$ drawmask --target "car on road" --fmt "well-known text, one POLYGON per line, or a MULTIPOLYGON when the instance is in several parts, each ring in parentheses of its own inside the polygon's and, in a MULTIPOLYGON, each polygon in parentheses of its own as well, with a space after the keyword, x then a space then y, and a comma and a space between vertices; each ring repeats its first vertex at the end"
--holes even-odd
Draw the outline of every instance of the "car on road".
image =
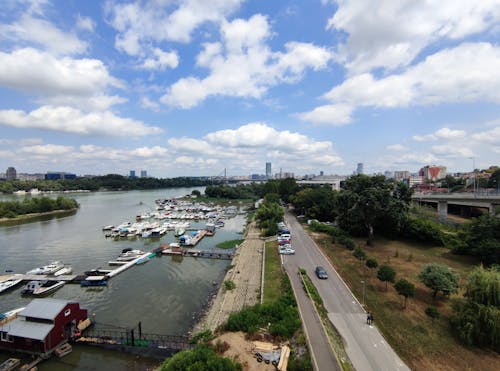
POLYGON ((321 266, 317 266, 315 269, 315 272, 318 278, 321 279, 327 279, 328 277, 326 270, 321 266))
POLYGON ((295 250, 291 248, 285 248, 283 249, 279 249, 279 254, 287 255, 291 255, 295 254, 295 250))

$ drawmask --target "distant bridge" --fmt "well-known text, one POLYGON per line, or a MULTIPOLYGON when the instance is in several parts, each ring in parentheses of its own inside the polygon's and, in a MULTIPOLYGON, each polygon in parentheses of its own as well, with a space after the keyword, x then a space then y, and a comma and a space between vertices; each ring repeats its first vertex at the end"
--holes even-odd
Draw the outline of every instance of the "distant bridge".
POLYGON ((491 216, 499 214, 500 204, 500 196, 497 192, 489 193, 472 193, 417 193, 413 194, 412 199, 415 202, 436 203, 439 217, 446 220, 448 212, 448 205, 455 205, 473 207, 487 209, 491 216))

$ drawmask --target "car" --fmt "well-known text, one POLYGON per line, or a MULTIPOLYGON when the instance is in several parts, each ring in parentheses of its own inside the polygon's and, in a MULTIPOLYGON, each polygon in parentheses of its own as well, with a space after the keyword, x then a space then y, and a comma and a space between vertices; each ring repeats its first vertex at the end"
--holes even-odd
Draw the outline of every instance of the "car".
POLYGON ((279 254, 287 255, 291 255, 295 254, 295 250, 291 248, 284 248, 279 250, 279 254))
POLYGON ((318 278, 321 279, 327 279, 328 277, 326 270, 321 266, 317 266, 315 269, 315 272, 318 278))

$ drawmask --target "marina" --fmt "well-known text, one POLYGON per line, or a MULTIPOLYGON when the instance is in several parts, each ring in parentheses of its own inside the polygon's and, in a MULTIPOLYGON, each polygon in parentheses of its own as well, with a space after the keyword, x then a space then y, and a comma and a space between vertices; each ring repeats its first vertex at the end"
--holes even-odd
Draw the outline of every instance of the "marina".
MULTIPOLYGON (((2 228, 0 242, 5 248, 0 251, 0 280, 5 281, 16 273, 21 273, 25 283, 30 280, 55 279, 65 281, 65 285, 51 293, 48 297, 77 300, 91 310, 98 327, 109 323, 118 328, 127 328, 141 320, 145 333, 158 333, 184 336, 191 330, 199 315, 218 288, 214 283, 222 280, 230 260, 211 256, 197 251, 216 251, 215 246, 220 242, 241 238, 239 234, 244 227, 245 217, 239 215, 224 219, 225 226, 218 229, 215 235, 201 239, 195 247, 182 247, 193 252, 183 259, 161 253, 164 246, 179 242, 174 234, 175 226, 189 221, 190 227, 184 228, 186 233, 204 229, 209 220, 179 220, 171 226, 167 233, 158 238, 104 238, 103 226, 132 217, 167 192, 176 197, 191 193, 191 189, 176 189, 178 190, 115 192, 80 194, 75 197, 81 206, 75 215, 62 218, 55 217, 30 224, 2 228), (47 275, 28 275, 22 273, 58 260, 73 268, 73 273, 59 276, 47 275), (137 249, 149 253, 123 269, 117 270, 126 264, 109 266, 107 261, 115 261, 124 248, 137 249), (98 281, 106 286, 97 286, 92 280, 98 281), (137 296, 140 300, 130 300, 131 295, 137 296), (26 259, 26 254, 30 254, 30 259, 26 259)), ((33 298, 20 295, 23 286, 19 284, 1 294, 0 313, 23 306, 33 298)), ((72 352, 63 359, 71 359, 83 368, 89 358, 83 355, 100 351, 87 349, 76 343, 72 352)), ((98 353, 111 363, 130 358, 125 354, 116 354, 98 353)), ((38 365, 40 370, 49 370, 57 364, 55 358, 38 365)), ((145 358, 143 364, 150 364, 145 358)))

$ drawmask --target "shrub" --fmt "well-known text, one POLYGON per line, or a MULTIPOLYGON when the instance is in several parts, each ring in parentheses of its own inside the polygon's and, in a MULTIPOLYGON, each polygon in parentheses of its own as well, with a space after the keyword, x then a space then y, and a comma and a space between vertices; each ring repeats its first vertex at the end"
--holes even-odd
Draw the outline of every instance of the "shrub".
POLYGON ((425 310, 425 314, 431 318, 433 319, 438 318, 439 318, 440 314, 435 306, 428 306, 425 310))
POLYGON ((374 258, 370 258, 366 260, 366 266, 371 269, 376 268, 378 267, 378 263, 376 259, 374 258))
POLYGON ((356 247, 353 252, 353 255, 359 260, 364 260, 366 259, 366 255, 365 251, 358 247, 356 247))
POLYGON ((229 280, 225 280, 224 283, 224 288, 227 290, 232 290, 236 288, 236 284, 233 281, 229 280))

